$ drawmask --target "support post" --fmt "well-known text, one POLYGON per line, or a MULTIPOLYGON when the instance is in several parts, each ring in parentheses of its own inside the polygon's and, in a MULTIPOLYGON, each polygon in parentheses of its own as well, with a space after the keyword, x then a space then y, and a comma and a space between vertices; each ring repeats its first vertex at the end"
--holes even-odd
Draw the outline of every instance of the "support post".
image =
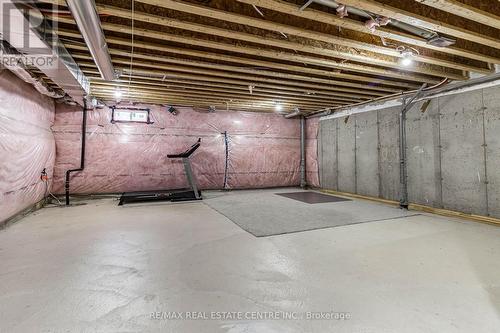
POLYGON ((399 136, 400 140, 399 145, 400 169, 400 208, 408 209, 409 203, 408 199, 407 168, 406 140, 407 139, 406 132, 406 118, 407 112, 411 110, 417 98, 421 97, 422 93, 426 86, 425 82, 416 93, 415 95, 408 100, 403 100, 402 108, 399 114, 399 136))
POLYGON ((305 150, 305 141, 306 137, 305 132, 305 117, 301 115, 300 122, 300 159, 301 157, 300 164, 300 184, 301 188, 305 188, 307 185, 306 179, 305 150))

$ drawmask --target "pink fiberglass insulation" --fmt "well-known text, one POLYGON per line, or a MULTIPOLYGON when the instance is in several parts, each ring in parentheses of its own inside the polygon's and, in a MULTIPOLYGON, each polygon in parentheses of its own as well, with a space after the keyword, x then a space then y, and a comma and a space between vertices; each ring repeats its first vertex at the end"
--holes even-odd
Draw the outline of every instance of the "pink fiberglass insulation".
POLYGON ((317 141, 319 122, 319 118, 310 118, 306 120, 306 180, 308 185, 314 187, 320 187, 319 177, 318 158, 317 146, 318 140, 317 141))
MULTIPOLYGON (((150 108, 153 124, 135 123, 111 123, 111 110, 106 108, 88 111, 85 171, 72 174, 70 193, 103 193, 182 188, 188 186, 181 161, 167 159, 166 155, 184 151, 200 137, 202 141, 201 147, 191 156, 193 170, 201 189, 248 188, 287 186, 299 185, 300 141, 299 120, 291 120, 275 114, 218 111, 213 113, 197 112, 190 108, 178 108, 179 114, 175 116, 169 113, 165 107, 149 105, 123 106, 118 107, 150 108), (228 149, 227 174, 225 178, 226 162, 226 140, 228 149)), ((56 121, 53 127, 57 148, 55 171, 54 193, 64 193, 64 171, 80 166, 80 157, 82 110, 78 107, 58 105, 56 109, 56 121)))
POLYGON ((55 144, 53 135, 50 128, 54 120, 54 104, 53 100, 40 94, 31 86, 18 78, 6 69, 0 72, 0 208, 0 222, 5 221, 10 217, 44 198, 50 188, 50 180, 52 176, 55 157, 55 144), (41 180, 41 172, 45 168, 49 179, 47 183, 41 180))

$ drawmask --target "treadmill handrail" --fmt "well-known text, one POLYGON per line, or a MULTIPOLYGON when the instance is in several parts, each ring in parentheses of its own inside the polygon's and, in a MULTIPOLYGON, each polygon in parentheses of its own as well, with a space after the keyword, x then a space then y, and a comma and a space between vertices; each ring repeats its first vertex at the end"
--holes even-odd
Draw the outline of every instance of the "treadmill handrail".
POLYGON ((198 138, 198 141, 194 144, 187 150, 182 153, 178 154, 168 154, 167 157, 171 159, 174 158, 187 158, 189 157, 200 147, 201 143, 201 138, 198 138))

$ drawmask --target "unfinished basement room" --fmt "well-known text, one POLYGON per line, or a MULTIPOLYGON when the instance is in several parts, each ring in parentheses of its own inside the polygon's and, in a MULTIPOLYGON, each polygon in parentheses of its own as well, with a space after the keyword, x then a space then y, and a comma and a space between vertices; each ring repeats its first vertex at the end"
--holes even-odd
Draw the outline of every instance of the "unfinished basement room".
POLYGON ((172 332, 186 333, 500 333, 500 0, 0 0, 0 333, 172 332))

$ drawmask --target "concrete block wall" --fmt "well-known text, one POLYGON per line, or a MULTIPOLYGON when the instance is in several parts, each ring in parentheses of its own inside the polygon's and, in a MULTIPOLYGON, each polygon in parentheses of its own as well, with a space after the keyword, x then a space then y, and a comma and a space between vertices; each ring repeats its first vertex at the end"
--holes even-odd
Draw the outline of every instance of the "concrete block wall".
MULTIPOLYGON (((500 218, 500 87, 496 86, 432 99, 426 107, 423 102, 418 102, 408 114, 407 121, 408 194, 410 202, 440 208, 475 214, 500 218)), ((320 183, 323 188, 395 200, 399 200, 399 114, 400 107, 389 108, 352 115, 347 118, 341 118, 321 120, 319 125, 318 156, 320 183)))

